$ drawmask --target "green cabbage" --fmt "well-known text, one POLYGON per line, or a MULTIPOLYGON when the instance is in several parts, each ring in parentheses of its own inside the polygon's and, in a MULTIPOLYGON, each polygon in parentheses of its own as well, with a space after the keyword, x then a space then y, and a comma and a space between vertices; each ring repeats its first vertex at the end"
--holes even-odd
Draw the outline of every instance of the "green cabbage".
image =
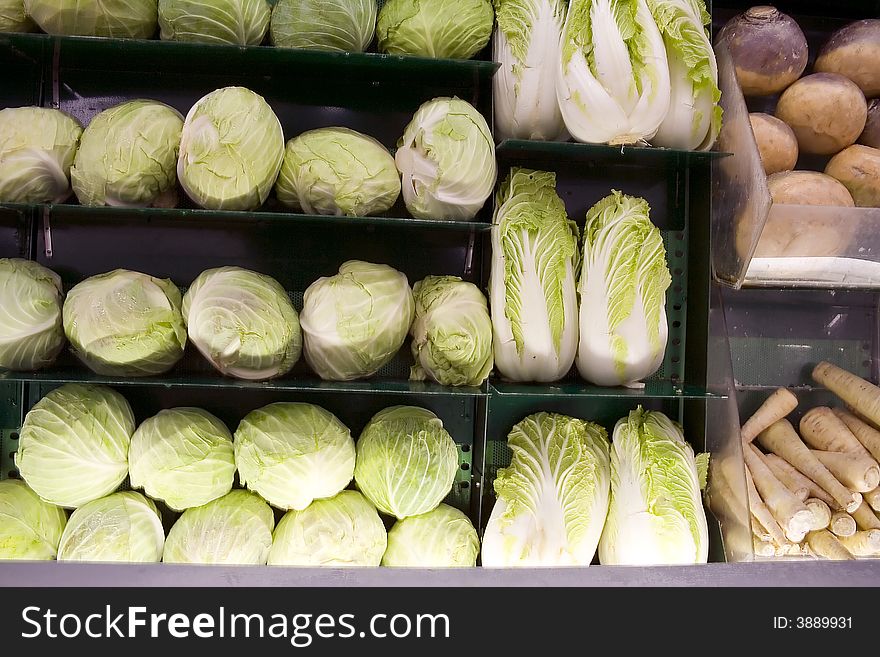
POLYGON ((425 103, 418 110, 398 141, 395 162, 402 175, 402 192, 407 209, 416 218, 443 220, 472 220, 491 194, 497 177, 494 140, 484 117, 468 102, 455 98, 439 97, 425 103))
POLYGON ((482 566, 490 567, 588 566, 594 557, 608 510, 610 483, 609 447, 606 430, 596 424, 554 413, 541 412, 529 416, 513 427, 508 437, 508 445, 513 454, 510 466, 499 470, 493 485, 497 498, 484 533, 482 549, 482 566))
POLYGON ((0 0, 0 33, 19 32, 30 32, 35 31, 36 27, 32 20, 27 16, 24 6, 24 0, 0 0))
POLYGON ((224 496, 202 506, 187 509, 170 529, 166 540, 163 561, 167 563, 220 564, 233 565, 265 565, 272 542, 272 533, 274 526, 274 514, 270 506, 256 494, 242 490, 233 490, 224 496))
POLYGON ((65 340, 62 324, 62 287, 60 277, 54 272, 32 261, 21 259, 0 259, 0 308, 4 309, 0 317, 0 369, 21 370, 26 371, 39 369, 51 364, 63 347, 65 340))
POLYGON ((144 207, 153 205, 173 207, 176 203, 176 164, 183 121, 178 111, 160 102, 149 100, 133 100, 112 107, 98 114, 84 130, 73 167, 70 172, 73 189, 80 203, 87 206, 103 206, 144 207))
POLYGON ((371 376, 393 359, 405 341, 414 314, 414 304, 411 290, 405 275, 389 266, 358 261, 349 261, 340 266, 338 275, 330 277, 322 277, 310 285, 305 292, 301 323, 304 336, 304 354, 309 365, 322 379, 346 381, 371 376))
POLYGON ((173 510, 179 511, 204 504, 228 493, 232 488, 235 472, 234 454, 232 436, 226 426, 215 416, 201 409, 184 407, 163 410, 140 424, 132 436, 129 452, 130 481, 133 488, 141 488, 152 498, 163 501, 173 510))
POLYGON ((63 507, 74 508, 117 490, 128 474, 128 451, 135 426, 132 411, 124 397, 110 388, 95 385, 67 384, 51 391, 34 405, 27 414, 21 429, 18 449, 15 455, 15 464, 27 484, 44 500, 63 507))
POLYGON ((357 444, 357 460, 354 475, 357 486, 380 511, 400 519, 425 513, 436 508, 451 490, 458 467, 458 452, 454 441, 437 416, 424 408, 399 406, 386 409, 376 414, 364 428, 357 444))
POLYGON ((578 285, 580 296, 580 333, 577 364, 580 373, 586 380, 601 386, 633 385, 654 373, 663 362, 668 334, 666 311, 666 292, 671 283, 662 236, 649 218, 650 208, 646 200, 614 192, 588 210, 584 232, 583 266, 578 285))
POLYGON ((180 184, 192 200, 200 207, 217 210, 255 210, 264 203, 276 180, 283 160, 285 143, 281 125, 278 118, 263 97, 243 87, 226 87, 210 93, 198 101, 187 114, 182 133, 177 171, 180 184))
POLYGON ((159 0, 158 13, 161 39, 175 41, 228 44, 243 46, 261 44, 268 30, 271 11, 269 3, 265 0, 159 0))
POLYGON ((490 0, 387 0, 378 15, 377 34, 380 51, 398 55, 417 55, 435 58, 468 59, 474 56, 488 44, 494 21, 494 11, 490 0))
POLYGON ((286 147, 284 160, 276 186, 276 193, 280 202, 284 205, 300 209, 309 214, 361 216, 380 214, 392 208, 400 193, 400 181, 393 157, 383 145, 371 137, 346 128, 331 127, 308 131, 289 141, 286 147))
POLYGON ((253 411, 243 418, 234 435, 235 460, 238 468, 241 484, 256 492, 277 508, 303 510, 315 500, 332 497, 345 488, 351 481, 355 464, 355 445, 348 428, 333 414, 315 405, 304 403, 278 402, 253 411))
POLYGON ((26 12, 37 23, 41 29, 49 34, 149 39, 155 34, 157 25, 157 0, 24 0, 26 12))
POLYGON ((58 110, 35 107, 20 107, 0 110, 0 202, 25 203, 64 202, 70 195, 69 171, 74 160, 83 130, 76 119, 58 110))
POLYGON ((358 491, 344 490, 334 497, 315 501, 303 510, 289 510, 276 527, 268 560, 268 565, 309 566, 379 566, 387 544, 387 539, 385 527, 374 506, 358 491))
POLYGON ((58 552, 58 561, 119 562, 161 562, 165 537, 163 526, 154 503, 137 492, 123 491, 92 501, 76 509, 72 514, 62 536, 58 552))
POLYGON ((270 30, 273 44, 277 46, 343 52, 364 52, 373 40, 377 16, 377 0, 278 0, 273 9, 270 30))
POLYGON ((480 550, 478 535, 469 518, 459 510, 445 504, 441 504, 435 509, 423 514, 406 518, 397 522, 388 533, 388 547, 382 560, 382 566, 422 568, 474 567, 480 550))
POLYGON ((492 336, 492 325, 485 296, 475 285, 453 276, 429 276, 414 285, 415 317, 411 329, 413 354, 416 364, 412 367, 411 380, 424 380, 427 376, 443 385, 464 386, 478 386, 487 378, 493 367, 492 336))
POLYGON ((708 557, 708 526, 701 499, 701 468, 706 469, 708 454, 696 459, 692 448, 685 439, 680 426, 661 413, 642 410, 641 406, 615 425, 611 455, 611 498, 609 514, 599 544, 599 559, 602 564, 651 565, 705 563, 708 557))
POLYGON ((110 376, 148 376, 167 372, 182 357, 186 341, 186 332, 180 311, 181 296, 177 287, 169 280, 158 279, 145 274, 126 270, 117 270, 89 278, 75 286, 69 291, 63 307, 63 322, 66 335, 76 355, 95 373, 110 376))
POLYGON ((205 271, 192 283, 183 299, 183 315, 191 341, 216 369, 226 375, 251 380, 263 380, 283 375, 290 371, 301 355, 302 337, 298 315, 285 290, 276 280, 268 276, 236 267, 223 267, 205 271))
POLYGON ((43 500, 23 482, 11 479, 0 481, 0 560, 51 560, 56 558, 57 551, 67 519, 64 510, 43 500))

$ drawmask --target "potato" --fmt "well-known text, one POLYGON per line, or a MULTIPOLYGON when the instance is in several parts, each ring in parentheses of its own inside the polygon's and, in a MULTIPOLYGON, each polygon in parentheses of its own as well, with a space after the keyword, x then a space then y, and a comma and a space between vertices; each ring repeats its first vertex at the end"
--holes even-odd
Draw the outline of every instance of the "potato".
POLYGON ((843 76, 833 73, 816 73, 804 77, 789 87, 780 97, 776 110, 776 117, 788 124, 797 136, 800 152, 829 155, 837 153, 856 141, 864 129, 867 117, 867 105, 864 95, 856 84, 843 76))
POLYGON ((858 85, 867 97, 880 95, 880 19, 868 19, 852 23, 835 32, 821 50, 815 64, 815 71, 820 72, 828 72, 840 74, 848 78, 858 85))
POLYGON ((745 96, 773 95, 782 91, 799 78, 808 63, 808 44, 802 31, 794 20, 771 6, 756 6, 730 20, 718 34, 716 42, 726 41, 733 59, 737 79, 745 96))
POLYGON ((880 99, 872 99, 869 104, 866 125, 864 130, 858 141, 860 144, 874 148, 880 148, 880 99))
POLYGON ((770 115, 763 113, 751 113, 749 117, 758 148, 764 170, 767 175, 793 169, 797 163, 798 155, 798 143, 795 135, 791 128, 784 122, 770 115))
POLYGON ((860 145, 855 145, 846 149, 831 159, 826 168, 825 172, 842 183, 851 194, 857 207, 880 207, 880 150, 860 145))
POLYGON ((773 202, 777 204, 812 205, 854 207, 855 203, 847 188, 833 177, 819 172, 809 171, 786 171, 770 175, 767 182, 773 202))

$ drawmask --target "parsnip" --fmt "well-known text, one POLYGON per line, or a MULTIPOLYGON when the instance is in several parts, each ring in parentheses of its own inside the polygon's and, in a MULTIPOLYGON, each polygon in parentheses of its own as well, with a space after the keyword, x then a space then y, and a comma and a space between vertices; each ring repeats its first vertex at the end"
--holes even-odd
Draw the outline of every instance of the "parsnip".
POLYGON ((855 558, 837 539, 832 533, 827 530, 818 530, 820 531, 810 532, 807 536, 807 542, 811 549, 816 555, 827 559, 838 560, 852 560, 855 558))
POLYGON ((764 462, 775 476, 797 497, 802 501, 806 501, 810 496, 808 487, 804 485, 801 480, 791 475, 791 471, 780 467, 776 461, 775 455, 761 455, 764 462), (775 457, 773 461, 766 457, 769 456, 775 457))
POLYGON ((880 425, 880 388, 852 373, 826 361, 822 361, 813 369, 812 376, 815 381, 828 389, 853 408, 876 427, 880 425))
POLYGON ((777 421, 784 418, 797 407, 797 399, 788 389, 780 387, 773 392, 743 426, 741 430, 741 436, 743 443, 751 443, 759 433, 777 421))
POLYGON ((776 548, 772 543, 763 541, 753 535, 753 547, 755 556, 768 558, 776 556, 776 548))
POLYGON ((852 433, 844 422, 828 407, 816 407, 807 412, 800 421, 800 433, 804 442, 812 448, 826 451, 854 453, 870 458, 871 455, 852 433))
POLYGON ((782 529, 774 518, 772 514, 760 496, 756 488, 750 472, 747 467, 745 471, 750 510, 752 514, 771 537, 774 542, 781 544, 787 540, 782 529))
POLYGON ((795 468, 789 462, 775 454, 771 453, 764 455, 765 460, 772 469, 774 468, 785 471, 793 480, 798 482, 798 487, 806 487, 809 492, 809 497, 818 499, 824 502, 831 508, 840 508, 840 504, 820 486, 795 468))
POLYGON ((876 529, 880 529, 880 519, 867 503, 863 502, 856 510, 851 513, 859 529, 865 530, 876 529))
POLYGON ((790 492, 773 474, 761 458, 756 448, 752 445, 744 445, 743 451, 746 464, 752 476, 755 486, 774 517, 782 528, 787 539, 793 542, 800 542, 809 530, 813 520, 812 514, 801 501, 790 492))
POLYGON ((780 420, 769 427, 758 436, 757 440, 764 448, 778 455, 820 486, 831 495, 839 507, 851 511, 858 507, 862 500, 861 494, 850 490, 843 486, 825 466, 813 455, 808 447, 803 443, 791 424, 786 420, 780 420))
POLYGON ((820 499, 810 498, 805 501, 805 506, 810 510, 813 515, 813 523, 811 527, 812 531, 828 528, 831 522, 832 514, 828 505, 820 499))
POLYGON ((875 557, 880 556, 880 530, 876 529, 857 531, 853 535, 845 537, 838 537, 839 542, 852 554, 857 557, 875 557))
POLYGON ((880 467, 870 455, 863 456, 852 453, 833 452, 821 450, 811 450, 812 454, 834 475, 836 479, 853 491, 861 493, 868 492, 880 486, 880 467))
POLYGON ((858 417, 851 413, 840 409, 834 409, 835 415, 849 428, 851 432, 873 457, 876 460, 880 461, 880 432, 876 429, 858 417))
POLYGON ((856 523, 852 516, 843 511, 835 511, 832 515, 829 527, 831 532, 837 536, 851 536, 857 531, 856 523))
POLYGON ((880 511, 880 487, 879 487, 865 493, 864 492, 863 498, 874 511, 880 511))

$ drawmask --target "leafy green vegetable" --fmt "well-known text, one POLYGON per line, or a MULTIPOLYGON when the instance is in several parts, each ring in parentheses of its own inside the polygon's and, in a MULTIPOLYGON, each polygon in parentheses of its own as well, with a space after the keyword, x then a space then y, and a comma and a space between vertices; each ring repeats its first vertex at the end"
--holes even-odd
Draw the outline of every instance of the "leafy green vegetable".
POLYGON ((74 191, 80 204, 90 206, 146 207, 151 205, 173 207, 176 203, 176 165, 183 122, 181 115, 174 109, 158 101, 146 100, 133 100, 112 107, 98 114, 85 129, 70 174, 74 191))
POLYGON ((27 414, 21 429, 18 449, 15 455, 15 464, 25 482, 44 500, 63 507, 74 508, 113 492, 124 480, 128 473, 128 451, 135 426, 132 411, 124 397, 110 388, 95 385, 67 384, 51 391, 36 403, 27 414))
POLYGON ((278 0, 273 9, 270 29, 273 44, 277 46, 343 52, 364 52, 373 40, 377 17, 377 0, 278 0))
POLYGON ((111 376, 146 376, 164 373, 173 367, 183 355, 186 333, 181 314, 181 298, 179 290, 169 279, 158 279, 142 273, 125 270, 116 270, 83 280, 69 291, 63 307, 63 322, 66 335, 76 355, 95 373, 111 376))
POLYGON ((132 436, 128 458, 132 488, 143 488, 151 498, 164 501, 172 510, 178 511, 204 504, 229 492, 233 484, 235 469, 232 437, 226 426, 215 416, 201 409, 184 407, 163 410, 140 424, 132 436))
POLYGON ((164 40, 227 44, 244 46, 261 44, 269 28, 271 8, 267 0, 158 0, 158 17, 160 29, 160 38, 164 40))
POLYGON ((599 545, 599 557, 602 564, 645 565, 706 563, 708 555, 708 529, 700 492, 700 478, 693 450, 685 440, 680 426, 661 413, 644 410, 640 407, 616 423, 611 452, 611 500, 609 513, 599 545))
POLYGON ((416 55, 435 58, 470 59, 486 46, 490 39, 494 17, 491 0, 388 0, 380 10, 376 29, 380 51, 391 54, 416 55))
POLYGON ((0 560, 54 560, 67 519, 64 510, 43 500, 23 482, 18 480, 9 479, 0 481, 0 560))
POLYGON ((420 515, 408 517, 397 522, 388 533, 388 547, 382 560, 382 566, 421 568, 474 567, 479 550, 479 541, 477 533, 468 517, 458 509, 441 503, 436 509, 420 515))
POLYGON ((0 33, 21 32, 30 32, 35 31, 36 27, 32 20, 27 16, 24 6, 24 0, 0 0, 0 33))
POLYGON ((277 402, 251 412, 242 420, 234 434, 235 460, 238 468, 241 484, 258 493, 277 508, 303 510, 314 500, 333 497, 350 483, 355 465, 355 445, 348 428, 335 416, 321 407, 305 403, 277 402))
POLYGON ((21 259, 0 259, 0 305, 3 309, 0 319, 0 370, 5 369, 26 371, 39 369, 51 364, 63 347, 65 340, 62 324, 62 286, 60 278, 56 273, 32 261, 21 259))
POLYGON ((357 446, 357 460, 354 475, 357 486, 380 511, 400 519, 425 513, 434 509, 450 492, 458 466, 458 454, 454 441, 439 418, 427 409, 408 406, 398 406, 385 409, 374 416, 361 433, 357 446))
POLYGON ((149 39, 155 34, 157 26, 158 0, 24 0, 25 12, 35 21, 42 30, 50 34, 67 35, 149 39))
POLYGON ((596 424, 554 413, 541 412, 529 416, 512 428, 507 442, 513 454, 510 466, 498 471, 494 484, 497 499, 483 537, 482 560, 483 567, 588 566, 593 560, 608 510, 610 481, 609 446, 605 429, 596 424))

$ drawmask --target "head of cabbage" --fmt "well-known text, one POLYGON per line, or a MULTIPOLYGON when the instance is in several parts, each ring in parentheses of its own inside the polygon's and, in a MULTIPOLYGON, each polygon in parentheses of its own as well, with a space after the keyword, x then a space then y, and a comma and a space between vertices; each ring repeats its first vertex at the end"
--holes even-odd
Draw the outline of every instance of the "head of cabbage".
POLYGON ((284 288, 272 277, 237 267, 222 267, 205 271, 194 281, 183 298, 182 311, 190 340, 218 371, 228 376, 252 380, 264 380, 284 375, 291 370, 300 357, 302 346, 302 336, 298 315, 284 288))
POLYGON ((203 209, 254 211, 265 202, 278 175, 284 155, 284 138, 280 121, 263 97, 244 87, 225 87, 210 93, 199 100, 187 114, 182 132, 177 171, 181 185, 191 199, 203 209))
POLYGON ((0 202, 17 203, 60 203, 67 199, 71 192, 69 176, 83 130, 76 119, 58 110, 38 107, 19 107, 0 110, 0 202))
POLYGON ((64 510, 43 500, 21 480, 8 479, 0 482, 0 560, 51 560, 56 558, 57 551, 67 520, 64 510))
POLYGON ((344 490, 332 498, 315 501, 303 510, 289 510, 276 527, 268 560, 268 565, 349 567, 354 566, 379 566, 387 545, 386 529, 375 507, 358 491, 344 490))
POLYGON ((179 511, 204 504, 222 496, 231 490, 235 473, 234 453, 231 433, 219 419, 202 409, 182 407, 163 410, 140 424, 132 436, 129 452, 130 481, 133 488, 141 488, 152 498, 163 501, 173 510, 179 511))
POLYGON ((357 460, 354 473, 356 485, 380 511, 400 519, 434 510, 450 492, 459 466, 457 449, 453 439, 443 426, 442 420, 426 408, 398 406, 385 409, 374 416, 363 430, 357 444, 357 460))
POLYGON ((133 100, 111 107, 94 117, 83 133, 71 174, 72 187, 81 205, 92 206, 146 207, 155 204, 163 207, 176 205, 176 164, 183 121, 179 112, 163 103, 151 100, 133 100))
POLYGON ((204 0, 158 0, 158 16, 161 40, 166 40, 236 45, 243 46, 261 44, 267 32, 269 25, 271 10, 268 0, 212 0, 208 3, 204 0))
POLYGON ((377 34, 380 51, 399 55, 418 55, 427 57, 449 59, 470 59, 488 44, 494 22, 494 12, 491 0, 434 0, 427 2, 420 0, 388 0, 380 10, 377 26, 377 34))
POLYGON ((233 490, 222 497, 201 506, 187 509, 170 529, 165 544, 163 559, 165 563, 221 564, 233 565, 265 565, 272 542, 272 532, 275 524, 273 511, 269 505, 256 494, 243 490, 233 490))
POLYGON ((493 367, 492 324, 485 296, 475 285, 453 276, 429 276, 414 285, 415 317, 411 329, 413 354, 416 364, 412 367, 411 379, 422 380, 428 377, 443 385, 478 386, 487 378, 493 367))
POLYGON ((58 551, 58 561, 117 562, 136 563, 159 562, 162 558, 165 536, 160 516, 153 501, 136 492, 124 490, 90 502, 75 510, 71 516, 62 536, 58 551))
POLYGON ((349 261, 340 266, 338 275, 322 277, 310 285, 305 292, 303 310, 300 318, 304 336, 304 354, 309 365, 322 379, 344 381, 371 376, 393 359, 405 341, 414 313, 413 297, 406 275, 386 265, 357 261, 349 261))
POLYGON ((35 262, 22 259, 0 259, 0 305, 3 309, 0 319, 0 370, 6 369, 24 371, 35 370, 51 364, 63 347, 65 340, 62 324, 62 287, 60 277, 54 272, 35 262))
POLYGON ((43 499, 59 506, 73 508, 113 492, 124 480, 128 473, 128 454, 131 437, 135 429, 134 416, 128 403, 122 395, 105 386, 77 384, 67 384, 51 391, 34 405, 26 416, 20 432, 19 446, 15 456, 15 464, 27 484, 43 499))
POLYGON ((306 403, 278 402, 253 411, 243 418, 234 435, 235 460, 238 468, 241 484, 256 492, 277 508, 303 510, 315 500, 334 496, 346 487, 352 479, 355 462, 355 445, 348 428, 333 414, 320 407, 306 403))
POLYGON ((436 508, 423 514, 406 518, 397 522, 388 533, 388 546, 382 561, 382 566, 395 567, 426 568, 474 567, 479 553, 479 540, 478 535, 470 519, 460 510, 445 504, 441 504, 436 508))
POLYGON ((70 290, 63 306, 63 321, 65 333, 75 353, 90 369, 99 374, 111 376, 148 376, 166 372, 182 357, 186 340, 186 333, 181 314, 181 296, 179 290, 171 281, 128 270, 116 270, 86 279, 70 290))
POLYGON ((63 35, 150 39, 155 34, 157 25, 157 0, 24 0, 25 10, 41 29, 50 34, 63 35))
POLYGON ((273 8, 270 28, 272 43, 276 46, 342 52, 363 52, 368 48, 374 36, 377 14, 377 0, 278 0, 273 8))
POLYGON ((425 103, 419 108, 398 141, 395 162, 402 176, 402 192, 407 209, 415 218, 444 220, 469 220, 475 217, 493 191, 497 175, 494 141, 485 118, 469 102, 456 98, 439 97, 425 103))
POLYGON ((0 0, 0 33, 29 32, 35 31, 36 27, 32 20, 28 17, 24 7, 24 0, 0 0))
POLYGON ((286 147, 284 159, 276 186, 276 194, 281 204, 300 209, 309 214, 360 216, 380 214, 393 206, 400 194, 400 181, 393 157, 381 143, 371 137, 346 128, 332 127, 308 131, 289 141, 286 147))

